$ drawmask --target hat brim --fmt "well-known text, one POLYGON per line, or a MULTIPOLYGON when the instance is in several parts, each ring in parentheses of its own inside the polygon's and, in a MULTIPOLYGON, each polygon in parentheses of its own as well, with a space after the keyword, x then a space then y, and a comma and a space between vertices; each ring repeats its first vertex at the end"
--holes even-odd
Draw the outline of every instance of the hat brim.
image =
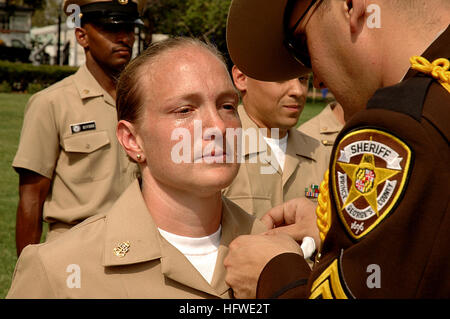
POLYGON ((124 15, 120 15, 100 16, 99 17, 97 13, 93 14, 85 14, 82 18, 84 22, 97 24, 100 25, 133 25, 137 27, 143 27, 144 25, 143 21, 139 18, 136 18, 124 15))
POLYGON ((233 63, 245 74, 252 78, 264 81, 282 81, 295 78, 310 72, 311 70, 303 66, 296 61, 285 47, 284 42, 284 25, 283 23, 284 13, 288 0, 233 0, 230 6, 227 22, 227 29, 226 34, 228 50, 233 63))

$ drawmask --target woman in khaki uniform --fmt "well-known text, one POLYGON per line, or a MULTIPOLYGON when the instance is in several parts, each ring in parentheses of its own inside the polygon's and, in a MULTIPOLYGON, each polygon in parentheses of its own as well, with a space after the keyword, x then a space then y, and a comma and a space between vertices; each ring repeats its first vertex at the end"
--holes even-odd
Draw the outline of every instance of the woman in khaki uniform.
POLYGON ((232 203, 221 196, 221 189, 229 185, 238 172, 237 160, 227 164, 222 160, 230 150, 225 149, 204 155, 211 136, 201 137, 202 155, 197 159, 192 152, 190 163, 177 163, 172 153, 177 140, 173 138, 176 129, 184 129, 193 134, 195 121, 201 121, 203 128, 214 128, 224 134, 226 128, 237 128, 241 125, 236 111, 238 97, 223 61, 211 47, 192 39, 178 38, 164 41, 152 46, 126 68, 120 77, 117 93, 118 126, 117 135, 128 156, 139 164, 142 174, 142 180, 134 182, 107 213, 92 217, 60 236, 59 240, 26 247, 21 255, 15 270, 12 286, 8 294, 9 298, 229 298, 230 291, 224 280, 225 274, 223 263, 230 242, 239 235, 266 231, 266 227, 232 203))

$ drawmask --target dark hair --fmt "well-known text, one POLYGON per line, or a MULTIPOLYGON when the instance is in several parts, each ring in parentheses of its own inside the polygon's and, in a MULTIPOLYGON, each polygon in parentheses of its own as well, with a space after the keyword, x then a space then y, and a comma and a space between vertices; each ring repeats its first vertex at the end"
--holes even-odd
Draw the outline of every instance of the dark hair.
POLYGON ((142 102, 139 81, 142 73, 141 68, 144 64, 151 63, 161 54, 170 50, 190 45, 204 48, 214 55, 226 66, 225 60, 216 47, 209 43, 205 43, 198 39, 185 37, 173 37, 152 44, 137 57, 129 63, 121 73, 117 84, 116 101, 116 107, 118 120, 125 120, 133 123, 137 123, 142 113, 142 102))

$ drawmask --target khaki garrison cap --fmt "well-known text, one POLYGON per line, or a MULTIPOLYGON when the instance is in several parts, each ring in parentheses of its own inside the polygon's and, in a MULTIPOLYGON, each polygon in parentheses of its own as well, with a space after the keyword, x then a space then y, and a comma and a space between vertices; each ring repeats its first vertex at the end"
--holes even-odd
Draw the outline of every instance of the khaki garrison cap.
POLYGON ((83 22, 93 22, 101 24, 134 24, 138 26, 143 24, 142 20, 139 18, 143 11, 146 0, 72 0, 65 0, 64 3, 63 9, 66 15, 70 15, 74 12, 67 8, 69 5, 74 4, 79 6, 81 10, 81 14, 80 16, 83 22))
POLYGON ((233 0, 230 6, 227 23, 227 44, 231 59, 244 74, 256 79, 266 81, 281 81, 295 78, 310 72, 311 70, 299 64, 291 55, 284 45, 284 13, 288 0, 233 0))

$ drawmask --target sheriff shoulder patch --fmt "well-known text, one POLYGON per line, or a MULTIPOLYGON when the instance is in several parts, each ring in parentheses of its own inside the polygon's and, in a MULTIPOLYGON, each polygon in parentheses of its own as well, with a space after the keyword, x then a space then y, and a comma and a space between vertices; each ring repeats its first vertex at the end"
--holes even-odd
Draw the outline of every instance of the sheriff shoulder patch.
POLYGON ((395 206, 404 189, 411 164, 411 151, 409 147, 396 137, 386 132, 375 129, 362 129, 348 133, 340 142, 333 157, 332 176, 332 186, 336 203, 337 214, 351 238, 358 240, 365 236, 377 226, 392 210, 395 206))

